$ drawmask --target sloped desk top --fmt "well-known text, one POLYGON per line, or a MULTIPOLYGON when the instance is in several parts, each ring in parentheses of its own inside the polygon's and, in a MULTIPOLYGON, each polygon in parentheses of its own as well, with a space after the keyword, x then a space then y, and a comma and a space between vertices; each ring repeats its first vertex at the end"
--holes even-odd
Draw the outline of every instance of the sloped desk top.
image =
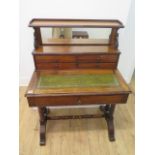
POLYGON ((41 96, 46 94, 51 95, 75 95, 84 94, 82 95, 89 94, 112 94, 114 93, 119 94, 124 93, 128 93, 131 91, 130 90, 125 82, 121 76, 118 70, 103 70, 99 69, 101 70, 68 70, 42 71, 38 71, 34 72, 30 83, 27 91, 26 96, 41 95, 41 96))

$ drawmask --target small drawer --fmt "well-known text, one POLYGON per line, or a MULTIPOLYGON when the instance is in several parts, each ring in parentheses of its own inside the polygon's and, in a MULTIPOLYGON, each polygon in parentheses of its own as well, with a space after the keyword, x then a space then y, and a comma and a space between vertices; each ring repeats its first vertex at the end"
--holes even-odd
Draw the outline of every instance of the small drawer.
POLYGON ((104 55, 100 55, 99 58, 100 56, 100 62, 110 62, 108 63, 113 62, 117 62, 118 60, 118 58, 119 56, 115 54, 111 55, 111 54, 106 55, 108 54, 104 55))
POLYGON ((45 55, 47 56, 43 55, 35 55, 34 57, 37 63, 38 62, 75 62, 76 61, 76 57, 71 55, 45 55))
POLYGON ((39 70, 47 70, 50 69, 48 70, 53 69, 58 69, 59 66, 58 63, 36 63, 36 69, 39 70))
POLYGON ((101 69, 116 69, 117 67, 117 63, 98 63, 97 67, 101 69))
POLYGON ((97 63, 102 62, 117 62, 118 58, 118 55, 116 54, 99 54, 95 55, 85 55, 77 56, 77 61, 80 62, 99 62, 97 63))
POLYGON ((59 63, 58 65, 58 69, 76 69, 77 68, 77 64, 75 63, 59 63))
POLYGON ((55 69, 73 69, 77 68, 77 64, 75 63, 37 63, 36 66, 37 70, 47 70, 50 69, 48 70, 55 69))
POLYGON ((80 62, 99 62, 100 60, 100 56, 94 55, 81 55, 77 56, 77 61, 80 62))
POLYGON ((81 69, 88 69, 97 68, 98 64, 99 63, 78 63, 78 68, 81 69))
POLYGON ((79 63, 78 66, 78 68, 83 69, 116 69, 117 67, 117 63, 79 63))

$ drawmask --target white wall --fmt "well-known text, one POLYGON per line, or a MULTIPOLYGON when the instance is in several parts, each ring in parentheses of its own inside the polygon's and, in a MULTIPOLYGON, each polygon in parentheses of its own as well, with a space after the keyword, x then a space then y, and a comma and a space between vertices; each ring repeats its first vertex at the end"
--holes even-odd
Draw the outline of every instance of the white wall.
POLYGON ((118 67, 126 81, 129 83, 132 77, 133 71, 134 73, 135 63, 135 37, 134 33, 135 31, 134 26, 135 22, 134 13, 134 1, 132 1, 130 8, 129 15, 128 13, 127 21, 125 29, 124 29, 120 31, 120 35, 119 40, 120 44, 119 48, 121 52, 120 58, 119 62, 118 67))
POLYGON ((45 0, 47 1, 39 0, 20 0, 20 85, 27 85, 31 77, 32 73, 34 69, 33 61, 31 53, 33 49, 33 32, 32 28, 29 28, 28 25, 29 21, 33 18, 83 18, 106 19, 118 19, 122 21, 126 27, 124 30, 120 30, 120 48, 122 53, 119 65, 119 67, 125 79, 129 82, 131 73, 134 67, 132 62, 134 57, 134 49, 133 44, 128 43, 132 40, 128 37, 134 38, 128 34, 133 30, 133 25, 131 29, 130 27, 134 21, 130 21, 126 22, 129 17, 129 8, 131 11, 130 16, 133 16, 132 9, 130 7, 131 0, 76 0, 78 1, 69 0, 65 1, 61 0, 45 0), (132 46, 129 51, 130 44, 132 46))

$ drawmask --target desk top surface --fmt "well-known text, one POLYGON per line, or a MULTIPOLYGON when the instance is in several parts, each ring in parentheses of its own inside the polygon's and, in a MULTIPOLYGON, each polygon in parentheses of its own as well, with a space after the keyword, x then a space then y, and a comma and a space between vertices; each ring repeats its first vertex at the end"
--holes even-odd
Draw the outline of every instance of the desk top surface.
POLYGON ((55 71, 57 70, 53 71, 40 71, 34 72, 33 76, 30 83, 27 91, 27 95, 43 95, 48 94, 55 95, 59 95, 64 94, 62 95, 83 94, 93 94, 120 93, 124 92, 128 93, 130 91, 127 85, 123 79, 118 71, 119 70, 60 70, 55 71))

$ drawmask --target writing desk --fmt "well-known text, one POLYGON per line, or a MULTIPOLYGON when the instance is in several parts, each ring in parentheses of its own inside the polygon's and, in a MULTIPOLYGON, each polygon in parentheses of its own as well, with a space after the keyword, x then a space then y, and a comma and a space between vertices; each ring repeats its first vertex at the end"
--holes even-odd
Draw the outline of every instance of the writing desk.
POLYGON ((34 46, 35 48, 32 53, 34 61, 35 69, 25 95, 26 96, 30 107, 38 107, 40 122, 40 145, 45 145, 46 124, 47 120, 64 119, 71 119, 94 118, 104 117, 107 123, 109 139, 115 141, 113 115, 116 104, 126 103, 130 90, 117 68, 120 52, 118 49, 118 29, 123 27, 122 23, 117 20, 79 20, 57 19, 34 19, 30 22, 29 26, 34 28, 34 46), (43 27, 83 27, 112 28, 110 36, 108 40, 102 39, 85 39, 81 40, 75 39, 76 40, 68 39, 47 39, 44 43, 41 37, 40 28, 43 27), (100 105, 100 108, 103 113, 99 115, 99 114, 60 116, 48 116, 48 106, 75 106, 77 105, 100 105))

